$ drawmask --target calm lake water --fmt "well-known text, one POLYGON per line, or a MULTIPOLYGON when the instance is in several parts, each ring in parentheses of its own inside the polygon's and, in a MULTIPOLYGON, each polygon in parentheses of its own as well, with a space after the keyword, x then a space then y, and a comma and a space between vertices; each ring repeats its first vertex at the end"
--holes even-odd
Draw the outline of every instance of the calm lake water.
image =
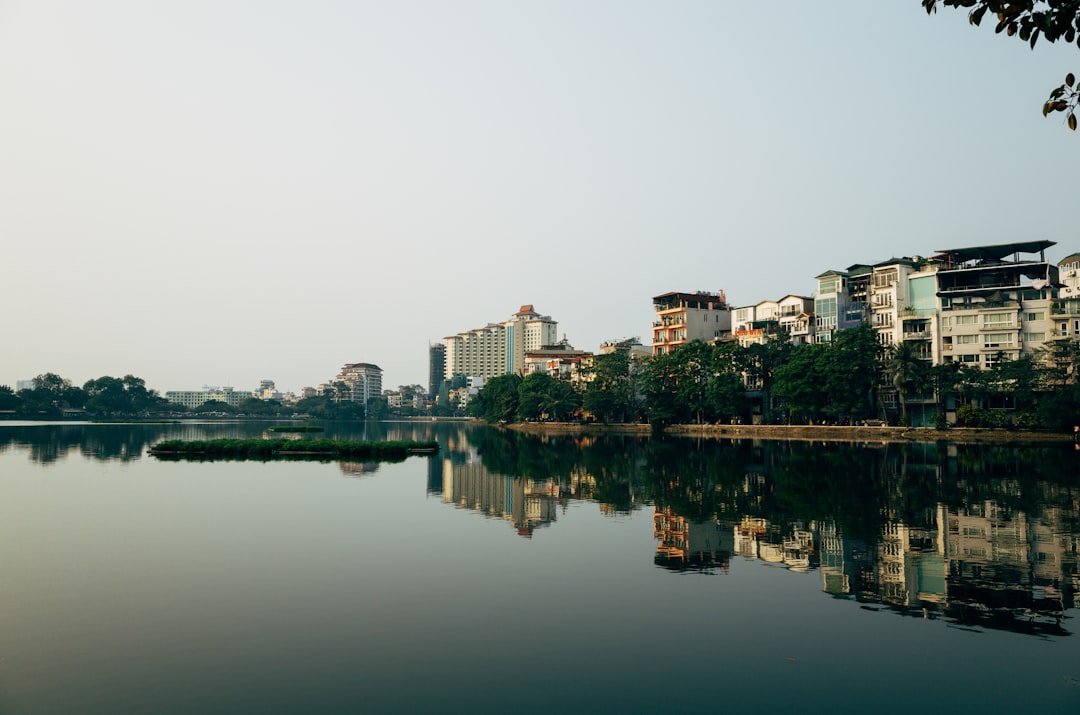
POLYGON ((266 424, 87 425, 0 423, 0 713, 483 712, 487 713, 794 711, 801 712, 1080 712, 1080 614, 1076 608, 1080 530, 1080 454, 1071 445, 1042 447, 789 443, 624 437, 540 438, 445 422, 329 425, 329 437, 438 439, 442 452, 394 463, 160 461, 145 454, 158 439, 264 435, 266 424))

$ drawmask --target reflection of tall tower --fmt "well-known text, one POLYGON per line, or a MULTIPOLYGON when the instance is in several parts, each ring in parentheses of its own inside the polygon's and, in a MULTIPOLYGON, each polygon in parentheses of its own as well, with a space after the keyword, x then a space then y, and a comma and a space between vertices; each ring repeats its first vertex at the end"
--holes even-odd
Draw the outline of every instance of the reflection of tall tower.
MULTIPOLYGON (((476 511, 488 516, 501 518, 511 522, 521 536, 531 537, 535 528, 555 522, 559 490, 558 483, 548 480, 536 480, 490 473, 484 466, 476 454, 471 454, 463 464, 447 459, 442 460, 441 491, 445 503, 476 511)), ((433 491, 434 477, 429 475, 429 491, 433 491)))

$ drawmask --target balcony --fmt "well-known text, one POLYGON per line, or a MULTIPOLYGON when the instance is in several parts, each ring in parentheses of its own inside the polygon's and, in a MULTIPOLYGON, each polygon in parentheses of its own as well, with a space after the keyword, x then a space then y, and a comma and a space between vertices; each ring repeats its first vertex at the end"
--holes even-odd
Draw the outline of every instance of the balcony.
POLYGON ((1063 301, 1055 301, 1051 304, 1050 315, 1080 315, 1080 300, 1065 300, 1063 301))
POLYGON ((923 330, 925 331, 905 331, 903 334, 903 340, 908 341, 919 341, 932 339, 932 332, 923 330))

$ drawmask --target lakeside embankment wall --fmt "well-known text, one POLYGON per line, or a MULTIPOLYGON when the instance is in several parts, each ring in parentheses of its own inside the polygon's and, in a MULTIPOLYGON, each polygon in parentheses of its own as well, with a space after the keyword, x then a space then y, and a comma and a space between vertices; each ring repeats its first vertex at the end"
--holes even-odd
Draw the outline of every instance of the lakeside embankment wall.
MULTIPOLYGON (((1072 435, 1030 430, 1003 430, 976 428, 952 428, 945 430, 927 428, 799 425, 672 425, 662 430, 664 435, 693 436, 727 439, 824 441, 831 442, 938 442, 996 444, 1003 443, 1061 443, 1074 441, 1072 435)), ((503 425, 506 429, 539 434, 633 434, 648 435, 652 433, 651 425, 618 425, 559 423, 515 423, 503 425)))

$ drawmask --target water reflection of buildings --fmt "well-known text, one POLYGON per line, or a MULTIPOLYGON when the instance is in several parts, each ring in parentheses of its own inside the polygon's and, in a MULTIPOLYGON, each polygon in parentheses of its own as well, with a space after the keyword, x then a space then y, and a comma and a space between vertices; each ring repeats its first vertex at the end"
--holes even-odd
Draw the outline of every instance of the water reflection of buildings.
POLYGON ((504 519, 512 524, 519 535, 531 538, 534 530, 554 522, 559 501, 559 482, 552 480, 538 480, 492 473, 483 466, 477 454, 456 452, 442 459, 432 459, 429 468, 428 493, 440 494, 444 502, 479 512, 486 516, 504 519))
POLYGON ((654 514, 654 535, 658 540, 654 562, 658 565, 673 570, 710 570, 718 568, 727 572, 734 546, 730 528, 723 526, 716 518, 696 521, 676 514, 669 508, 656 507, 654 514))
POLYGON ((1059 633, 1064 611, 1072 607, 1080 583, 1077 536, 1069 529, 1069 512, 1052 508, 1038 518, 1003 508, 993 501, 978 501, 959 508, 938 507, 920 527, 894 522, 887 524, 876 545, 842 538, 833 522, 821 528, 821 567, 824 590, 830 594, 854 598, 929 617, 939 614, 964 623, 1024 632, 1059 633))
POLYGON ((655 564, 673 570, 728 570, 732 554, 798 571, 820 570, 823 590, 834 596, 877 605, 907 614, 931 618, 941 616, 958 623, 1038 634, 1068 634, 1061 626, 1066 610, 1074 607, 1080 584, 1080 540, 1072 529, 1076 511, 1058 507, 1048 509, 1038 518, 985 499, 952 509, 941 505, 925 514, 917 526, 890 519, 872 543, 843 536, 835 521, 774 523, 765 518, 748 516, 733 524, 719 519, 692 520, 657 506, 654 516, 655 564))
POLYGON ((795 571, 807 571, 818 564, 818 538, 814 523, 808 529, 800 522, 794 523, 783 529, 763 518, 757 517, 744 517, 740 522, 727 528, 733 533, 734 552, 741 556, 750 559, 759 559, 765 562, 784 566, 795 571))
POLYGON ((363 463, 357 462, 339 462, 338 465, 343 475, 351 477, 362 477, 372 475, 378 471, 380 464, 377 462, 367 462, 363 463))

